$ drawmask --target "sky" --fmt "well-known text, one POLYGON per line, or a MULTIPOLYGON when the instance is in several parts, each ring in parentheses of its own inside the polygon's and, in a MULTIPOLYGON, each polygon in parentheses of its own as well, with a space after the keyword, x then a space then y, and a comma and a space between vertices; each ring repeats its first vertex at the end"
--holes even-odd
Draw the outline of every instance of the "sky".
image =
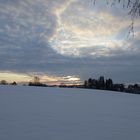
POLYGON ((129 83, 140 82, 140 38, 140 19, 136 17, 134 24, 134 37, 131 31, 129 36, 129 27, 131 24, 131 18, 127 13, 129 11, 120 4, 117 4, 113 6, 106 4, 106 1, 98 0, 95 5, 94 5, 92 0, 0 0, 0 80, 4 79, 8 81, 28 82, 32 80, 34 76, 40 77, 41 81, 51 84, 66 83, 81 83, 91 77, 96 78, 103 74, 107 78, 111 78, 116 82, 129 83))

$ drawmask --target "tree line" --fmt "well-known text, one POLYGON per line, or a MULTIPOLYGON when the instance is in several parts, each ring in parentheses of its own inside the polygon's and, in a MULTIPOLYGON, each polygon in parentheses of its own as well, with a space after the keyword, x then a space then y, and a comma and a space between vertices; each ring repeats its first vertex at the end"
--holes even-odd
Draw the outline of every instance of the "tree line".
POLYGON ((119 91, 117 90, 122 91, 124 90, 124 85, 122 84, 114 84, 112 79, 111 78, 107 79, 104 78, 104 76, 100 76, 98 79, 94 79, 90 78, 84 82, 84 88, 98 89, 109 90, 116 90, 119 91))
MULTIPOLYGON (((138 94, 140 94, 140 85, 138 84, 131 84, 127 85, 127 86, 121 83, 122 84, 115 84, 111 78, 105 79, 104 76, 100 76, 98 79, 90 78, 89 79, 84 81, 84 84, 78 85, 65 85, 64 83, 59 85, 58 87, 63 88, 81 88, 92 89, 107 90, 123 92, 138 94)), ((51 85, 51 86, 44 84, 41 82, 40 83, 40 78, 36 76, 35 76, 32 81, 31 80, 28 84, 28 86, 32 86, 49 87, 55 87, 58 85, 51 85)), ((11 83, 9 83, 5 80, 1 80, 0 83, 0 85, 17 85, 17 83, 15 81, 11 83)))
POLYGON ((104 76, 100 76, 98 79, 94 79, 90 78, 84 82, 83 88, 95 89, 106 90, 117 91, 131 93, 140 94, 140 85, 138 84, 130 84, 126 86, 124 84, 120 83, 118 84, 114 84, 112 79, 111 78, 107 79, 104 78, 104 76))
POLYGON ((0 85, 16 85, 18 84, 14 81, 10 83, 9 83, 5 80, 1 80, 0 83, 0 85))

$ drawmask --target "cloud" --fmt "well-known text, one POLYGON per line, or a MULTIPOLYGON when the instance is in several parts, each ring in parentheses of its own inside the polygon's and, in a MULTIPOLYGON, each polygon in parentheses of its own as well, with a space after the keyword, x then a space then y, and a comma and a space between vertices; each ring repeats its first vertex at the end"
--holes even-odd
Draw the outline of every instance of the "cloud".
POLYGON ((0 3, 0 63, 1 65, 0 70, 4 71, 6 70, 24 73, 33 72, 45 72, 49 75, 57 75, 61 77, 73 75, 79 76, 83 80, 95 74, 96 76, 102 74, 114 76, 118 78, 118 73, 122 73, 120 79, 124 75, 125 79, 131 79, 132 75, 137 79, 136 74, 138 74, 140 64, 139 60, 140 50, 139 45, 140 41, 139 36, 140 23, 139 19, 136 19, 134 28, 135 32, 135 37, 127 38, 128 28, 131 22, 130 18, 128 16, 124 16, 128 11, 123 10, 119 4, 114 7, 106 6, 106 3, 102 1, 98 1, 96 5, 92 5, 91 0, 28 0, 21 1, 17 0, 1 0, 0 3), (128 73, 123 71, 129 71, 128 73))
MULTIPOLYGON (((67 8, 62 12, 59 18, 59 25, 56 33, 50 40, 53 49, 55 50, 62 55, 66 56, 79 57, 83 57, 83 54, 85 54, 84 57, 87 56, 99 57, 102 56, 107 56, 111 55, 111 50, 113 50, 113 48, 120 50, 121 49, 120 44, 123 45, 124 40, 119 40, 118 38, 119 34, 122 30, 126 30, 130 23, 130 19, 122 19, 122 17, 116 17, 111 13, 108 12, 110 11, 105 11, 100 9, 100 13, 96 10, 91 9, 89 5, 86 4, 89 2, 77 1, 70 4, 69 4, 67 8), (83 50, 87 50, 92 50, 94 51, 87 53, 81 51, 83 50)), ((120 35, 126 36, 125 32, 120 35)))
POLYGON ((35 76, 39 77, 39 81, 42 83, 48 84, 49 85, 53 85, 68 84, 81 84, 81 81, 79 77, 74 75, 72 76, 63 76, 51 75, 44 73, 38 73, 34 72, 30 73, 22 73, 16 72, 4 71, 0 71, 0 81, 3 80, 3 79, 9 81, 7 82, 11 82, 15 81, 19 83, 23 83, 28 84, 30 82, 34 82, 34 78, 35 76))
MULTIPOLYGON (((26 68, 30 69, 35 65, 45 64, 51 61, 55 61, 56 58, 59 57, 51 48, 48 41, 50 37, 54 34, 56 27, 56 21, 55 16, 52 12, 50 8, 48 9, 49 5, 46 5, 50 2, 46 1, 42 1, 42 3, 36 0, 37 1, 29 1, 27 0, 23 1, 19 1, 21 2, 14 0, 16 1, 2 1, 1 5, 0 6, 0 15, 1 20, 0 25, 0 57, 1 65, 3 69, 10 69, 8 68, 15 69, 26 69, 26 68)), ((60 58, 61 60, 61 55, 60 58)))

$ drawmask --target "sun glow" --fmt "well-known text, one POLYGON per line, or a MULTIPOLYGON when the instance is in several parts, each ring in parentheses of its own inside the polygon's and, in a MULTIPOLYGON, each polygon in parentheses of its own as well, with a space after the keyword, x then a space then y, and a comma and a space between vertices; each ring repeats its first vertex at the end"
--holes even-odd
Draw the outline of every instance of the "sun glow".
POLYGON ((34 77, 36 76, 38 77, 40 82, 43 83, 50 85, 60 85, 61 83, 68 84, 80 84, 81 82, 80 78, 77 76, 62 76, 50 75, 43 73, 39 74, 41 73, 22 73, 6 72, 0 72, 0 82, 1 80, 5 80, 9 83, 13 83, 11 82, 16 81, 18 83, 27 83, 32 82, 34 81, 34 77))
POLYGON ((26 74, 19 73, 7 72, 0 72, 0 80, 6 80, 6 81, 11 83, 11 82, 15 81, 19 83, 25 83, 31 81, 32 78, 26 74))

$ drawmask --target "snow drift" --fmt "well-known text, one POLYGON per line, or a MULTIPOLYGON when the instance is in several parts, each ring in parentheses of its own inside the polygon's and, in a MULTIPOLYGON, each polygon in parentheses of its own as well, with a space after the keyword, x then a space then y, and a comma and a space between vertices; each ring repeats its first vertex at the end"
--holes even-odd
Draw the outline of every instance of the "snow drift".
POLYGON ((50 88, 29 87, 21 86, 0 86, 0 140, 133 140, 140 140, 140 96, 138 95, 129 94, 114 92, 93 90, 81 89, 72 89, 50 88))

